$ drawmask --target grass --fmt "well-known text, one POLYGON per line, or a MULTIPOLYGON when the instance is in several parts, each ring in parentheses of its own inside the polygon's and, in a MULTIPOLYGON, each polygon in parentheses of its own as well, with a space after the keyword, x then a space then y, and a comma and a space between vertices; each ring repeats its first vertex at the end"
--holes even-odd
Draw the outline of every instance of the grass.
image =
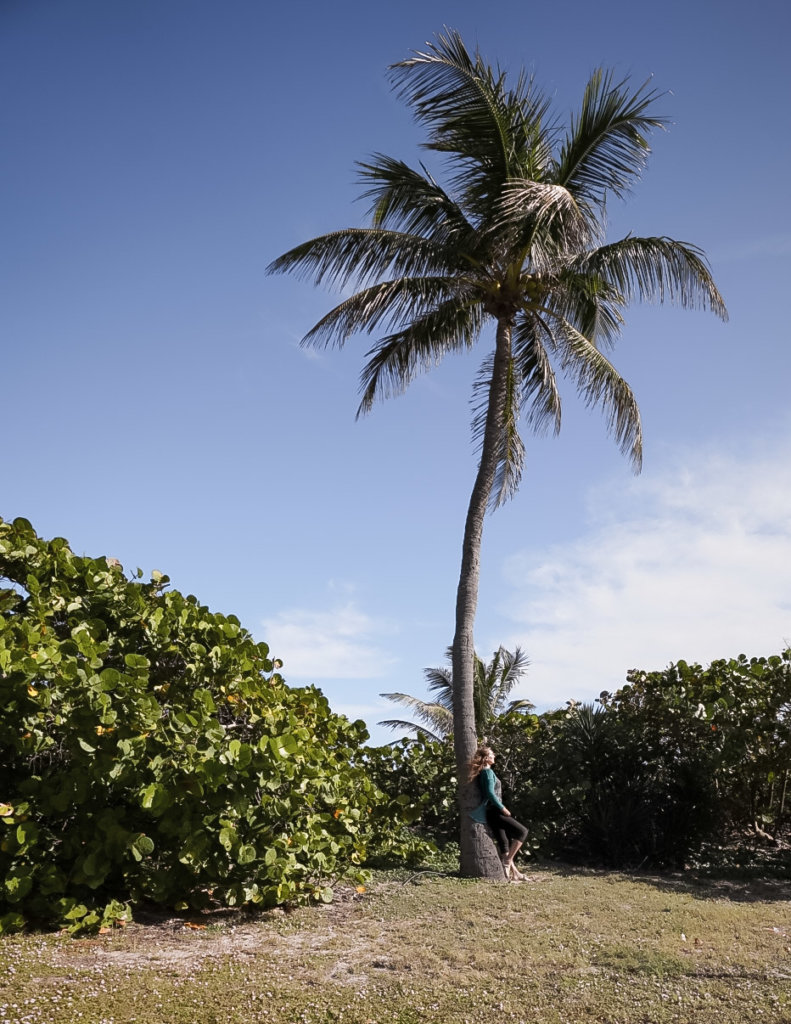
POLYGON ((791 1021, 791 885, 787 882, 710 882, 688 878, 547 869, 532 872, 530 884, 512 885, 435 876, 379 875, 365 893, 347 892, 333 905, 259 917, 223 916, 185 923, 181 918, 142 921, 110 935, 78 940, 59 935, 19 935, 0 940, 0 1022, 7 1024, 349 1024, 490 1024, 515 1021, 521 1024, 666 1024, 725 1024, 791 1021))

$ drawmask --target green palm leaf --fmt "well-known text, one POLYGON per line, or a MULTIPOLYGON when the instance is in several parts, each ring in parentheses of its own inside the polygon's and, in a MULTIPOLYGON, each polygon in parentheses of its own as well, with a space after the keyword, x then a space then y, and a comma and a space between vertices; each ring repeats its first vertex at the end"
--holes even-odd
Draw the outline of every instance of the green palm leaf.
POLYGON ((509 109, 508 98, 503 88, 503 76, 484 64, 479 56, 471 57, 458 33, 451 31, 445 36, 439 35, 435 44, 429 44, 428 49, 392 66, 391 75, 397 94, 413 108, 416 120, 425 125, 429 133, 426 147, 486 164, 490 172, 501 178, 507 177, 511 149, 510 131, 513 115, 509 109))
POLYGON ((501 646, 494 655, 487 674, 492 678, 490 707, 497 717, 510 712, 531 710, 534 706, 529 700, 521 699, 507 702, 507 698, 529 668, 529 660, 523 650, 518 645, 512 653, 501 646))
MULTIPOLYGON (((492 511, 504 503, 515 494, 518 489, 524 465, 525 449, 518 427, 524 400, 524 383, 519 362, 513 356, 509 361, 502 421, 498 438, 499 442, 496 473, 488 507, 492 511)), ((490 398, 491 382, 494 369, 494 358, 491 354, 484 360, 473 388, 473 409, 472 432, 473 440, 480 452, 483 445, 490 398)))
POLYGON ((378 724, 393 728, 413 730, 429 735, 433 739, 445 738, 452 732, 452 711, 438 703, 426 702, 409 694, 397 693, 383 693, 379 696, 406 707, 421 720, 425 725, 397 720, 386 720, 378 724))
POLYGON ((561 365, 575 380, 578 393, 588 407, 601 406, 604 412, 608 431, 615 439, 620 451, 630 459, 635 473, 640 471, 642 463, 642 430, 640 412, 632 390, 605 356, 594 344, 566 320, 559 319, 557 325, 562 337, 560 352, 561 365))
MULTIPOLYGON (((424 673, 429 693, 434 694, 436 698, 436 702, 452 712, 453 702, 453 694, 452 675, 450 669, 445 667, 424 668, 424 673)), ((446 655, 450 660, 449 649, 446 655)))
POLYGON ((543 434, 551 430, 555 435, 559 432, 561 424, 561 401, 556 377, 545 341, 554 352, 556 347, 553 335, 540 316, 531 311, 523 311, 516 322, 513 340, 515 357, 521 377, 522 389, 522 410, 534 434, 543 434))
POLYGON ((613 348, 625 322, 620 311, 626 303, 624 295, 600 274, 593 271, 586 273, 576 273, 573 267, 558 274, 551 298, 552 308, 560 316, 574 323, 578 329, 598 347, 613 348))
POLYGON ((355 293, 326 314, 304 337, 303 344, 314 345, 343 344, 347 338, 357 332, 370 333, 380 328, 391 329, 404 321, 408 322, 428 315, 438 306, 453 299, 458 291, 458 285, 451 277, 403 277, 378 283, 355 293))
POLYGON ((659 95, 645 83, 634 92, 629 91, 627 80, 616 83, 612 72, 598 69, 592 75, 586 87, 580 112, 573 118, 562 148, 554 180, 570 189, 574 194, 594 205, 602 208, 609 193, 622 198, 640 176, 650 153, 647 137, 651 131, 665 125, 667 119, 647 112, 659 95))
POLYGON ((463 242, 474 244, 476 240, 475 230, 469 222, 461 209, 423 168, 423 173, 414 170, 403 162, 377 153, 372 161, 358 164, 360 178, 368 186, 360 198, 373 200, 369 212, 374 225, 381 228, 393 228, 427 237, 444 245, 463 242))
POLYGON ((727 321, 727 313, 724 302, 713 280, 710 269, 701 250, 695 246, 664 237, 627 237, 621 240, 578 255, 570 264, 570 269, 584 276, 599 276, 619 292, 626 303, 634 299, 663 302, 667 300, 688 308, 709 309, 722 319, 727 321))
MULTIPOLYGON (((474 671, 476 719, 479 734, 483 734, 500 716, 514 712, 525 712, 533 709, 534 705, 524 698, 511 701, 506 700, 513 689, 521 681, 530 663, 521 648, 517 647, 511 652, 500 646, 487 664, 476 654, 474 671)), ((407 708, 424 724, 395 719, 382 721, 378 724, 403 732, 411 732, 432 739, 446 740, 452 733, 454 691, 452 673, 446 666, 424 669, 429 692, 437 698, 430 702, 404 693, 384 693, 379 695, 407 708)), ((451 653, 449 648, 446 654, 449 660, 451 653)))
POLYGON ((387 336, 366 354, 368 360, 361 373, 361 400, 357 416, 369 412, 377 398, 383 398, 402 392, 420 370, 426 370, 439 363, 448 352, 473 346, 481 328, 482 312, 475 296, 468 293, 465 305, 463 290, 459 289, 461 295, 449 300, 400 331, 387 336))
MULTIPOLYGON (((436 733, 425 727, 407 720, 393 719, 383 720, 378 723, 381 726, 388 727, 398 732, 410 734, 415 738, 424 739, 430 742, 442 742, 446 739, 445 735, 436 733)), ((380 696, 387 696, 385 693, 380 696)))
POLYGON ((422 236, 374 228, 353 228, 320 236, 293 248, 276 259, 267 268, 267 273, 291 273, 302 279, 312 279, 315 284, 326 283, 344 289, 352 280, 359 287, 385 276, 406 274, 410 276, 434 273, 454 272, 460 270, 456 254, 422 236))
POLYGON ((536 90, 533 81, 520 76, 513 90, 506 89, 505 74, 487 65, 478 54, 471 57, 458 33, 449 31, 426 49, 391 67, 391 76, 398 95, 412 107, 416 120, 428 129, 426 148, 447 154, 454 169, 450 181, 464 197, 466 207, 480 216, 484 213, 490 200, 498 195, 500 186, 511 176, 538 175, 550 161, 552 144, 541 123, 549 107, 548 100, 536 90))

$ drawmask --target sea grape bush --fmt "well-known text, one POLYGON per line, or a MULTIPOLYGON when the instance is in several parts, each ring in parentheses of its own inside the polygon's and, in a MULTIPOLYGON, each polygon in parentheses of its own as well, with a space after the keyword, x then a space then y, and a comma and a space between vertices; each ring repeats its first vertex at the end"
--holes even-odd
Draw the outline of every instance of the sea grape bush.
MULTIPOLYGON (((456 772, 452 743, 448 740, 440 741, 409 737, 383 746, 365 749, 365 763, 368 773, 375 784, 403 807, 405 816, 414 826, 413 833, 434 845, 443 846, 457 838, 459 815, 456 793, 456 772)), ((382 848, 379 859, 388 860, 388 850, 382 848)))
MULTIPOLYGON (((629 671, 626 685, 613 693, 603 692, 596 706, 569 701, 566 707, 505 725, 494 742, 510 809, 530 826, 530 843, 542 855, 619 867, 643 864, 675 868, 688 863, 750 863, 758 846, 767 849, 788 824, 791 808, 791 651, 765 658, 717 660, 707 667, 680 661, 659 672, 629 671)), ((782 849, 778 843, 774 866, 783 872, 782 849)))
POLYGON ((638 737, 614 713, 596 705, 569 703, 567 707, 540 715, 537 728, 520 750, 522 769, 510 807, 530 825, 530 841, 543 856, 621 868, 650 862, 653 866, 677 866, 697 834, 709 827, 709 776, 697 749, 686 751, 685 768, 694 762, 695 770, 685 775, 674 771, 664 752, 648 760, 638 737))
POLYGON ((791 807, 791 796, 788 785, 791 766, 791 649, 769 657, 740 657, 713 661, 707 668, 681 661, 660 672, 630 671, 628 685, 612 694, 603 692, 600 703, 639 739, 646 759, 662 758, 671 772, 684 772, 685 762, 696 754, 711 777, 720 819, 742 826, 771 825, 791 807))
POLYGON ((367 735, 364 725, 333 714, 319 689, 287 687, 265 643, 257 643, 235 617, 210 612, 193 597, 168 589, 169 578, 156 571, 146 583, 139 569, 131 581, 116 560, 75 556, 65 539, 41 540, 26 519, 0 525, 0 931, 16 930, 28 922, 65 924, 74 932, 94 930, 129 918, 131 904, 144 900, 185 910, 213 903, 268 905, 332 899, 331 881, 343 875, 362 881, 362 866, 372 849, 385 843, 391 856, 415 853, 415 842, 401 828, 412 809, 380 792, 370 778, 359 751, 367 735))

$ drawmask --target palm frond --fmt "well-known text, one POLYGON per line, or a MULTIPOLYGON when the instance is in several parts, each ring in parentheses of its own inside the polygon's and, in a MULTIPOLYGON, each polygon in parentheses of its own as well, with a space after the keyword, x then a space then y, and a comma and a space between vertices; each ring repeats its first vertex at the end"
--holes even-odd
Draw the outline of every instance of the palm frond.
POLYGON ((418 372, 437 364, 448 352, 472 347, 481 330, 483 315, 476 297, 472 293, 466 296, 462 293, 415 321, 405 328, 384 338, 366 354, 368 360, 363 369, 360 380, 362 398, 357 413, 358 417, 371 409, 377 398, 385 398, 397 393, 402 393, 418 372))
POLYGON ((475 240, 474 229, 460 208, 425 169, 421 173, 403 162, 381 154, 375 154, 371 162, 358 163, 360 177, 368 186, 360 198, 373 200, 369 212, 373 225, 380 228, 392 228, 429 238, 434 242, 448 245, 463 240, 469 243, 475 240))
POLYGON ((627 79, 615 84, 612 71, 597 69, 592 75, 586 87, 580 112, 572 118, 569 131, 562 147, 554 180, 570 189, 574 193, 601 207, 608 193, 623 197, 642 172, 650 151, 646 135, 665 124, 667 119, 647 112, 660 94, 654 90, 648 90, 648 81, 634 91, 629 90, 627 79))
POLYGON ((395 731, 404 732, 412 735, 413 737, 425 739, 432 742, 442 742, 446 737, 443 735, 439 735, 426 728, 415 723, 404 720, 381 720, 378 725, 391 728, 395 731))
POLYGON ((269 264, 265 271, 269 274, 292 273, 300 279, 311 279, 316 285, 324 282, 342 289, 352 280, 358 288, 383 276, 413 276, 460 271, 454 255, 447 248, 417 235, 378 228, 351 228, 316 237, 291 249, 269 264))
POLYGON ((625 322, 620 310, 627 303, 624 295, 598 272, 579 273, 573 268, 559 272, 551 298, 551 306, 559 315, 575 324, 578 330, 599 347, 613 348, 625 322))
POLYGON ((533 165, 546 162, 547 146, 539 147, 536 142, 536 132, 540 133, 541 115, 549 104, 532 88, 532 82, 520 76, 515 89, 507 90, 504 73, 487 65, 478 53, 471 57, 458 33, 450 31, 427 45, 428 49, 392 66, 390 72, 397 94, 413 108, 416 120, 428 128, 427 148, 448 154, 459 170, 450 180, 464 197, 465 209, 478 210, 512 174, 530 173, 530 161, 526 152, 532 144, 533 165))
POLYGON ((511 691, 520 681, 529 666, 529 659, 518 645, 512 653, 501 646, 494 654, 488 668, 491 712, 496 716, 512 710, 521 710, 534 707, 528 700, 514 700, 506 707, 506 700, 511 691))
MULTIPOLYGON (((432 734, 436 737, 446 737, 452 730, 453 719, 452 710, 436 702, 428 702, 407 694, 399 693, 383 693, 379 696, 408 708, 417 718, 432 730, 432 734)), ((389 720, 378 724, 393 726, 395 720, 389 720)), ((406 722, 413 728, 427 730, 420 726, 406 722)), ((398 726, 405 724, 399 721, 398 726)))
MULTIPOLYGON (((489 507, 492 511, 503 504, 517 492, 524 465, 525 449, 518 427, 523 401, 523 384, 517 361, 512 357, 509 362, 502 422, 500 426, 499 445, 494 483, 490 494, 489 507)), ((484 359, 473 387, 472 404, 473 408, 472 431, 473 440, 479 452, 482 448, 488 412, 492 378, 494 370, 494 355, 490 354, 484 359)))
POLYGON ((535 181, 547 181, 554 166, 553 145, 557 130, 557 123, 555 117, 550 117, 551 101, 536 85, 532 76, 528 77, 521 71, 516 87, 511 93, 511 106, 515 113, 513 135, 516 143, 511 172, 513 178, 535 181))
POLYGON ((436 702, 451 711, 453 706, 453 695, 452 674, 450 669, 443 667, 425 668, 424 673, 427 684, 428 691, 436 696, 436 702))
POLYGON ((479 55, 471 56, 459 34, 451 30, 445 35, 438 35, 436 43, 429 43, 427 51, 416 51, 412 57, 391 66, 390 73, 398 96, 413 108, 416 120, 428 127, 429 141, 426 147, 446 152, 485 159, 490 168, 498 167, 506 177, 511 146, 509 136, 510 121, 505 109, 504 77, 485 64, 479 55))
POLYGON ((533 243, 537 241, 542 248, 550 252, 554 262, 557 253, 578 252, 591 244, 589 219, 573 194, 562 185, 522 179, 511 179, 505 183, 497 200, 493 205, 491 214, 483 234, 491 236, 501 242, 503 235, 511 238, 513 249, 524 248, 530 252, 533 264, 550 262, 538 259, 539 250, 533 251, 533 243))
POLYGON ((687 308, 709 309, 722 319, 727 321, 727 312, 723 299, 715 285, 704 253, 696 246, 664 237, 628 237, 582 254, 570 264, 570 270, 586 276, 599 275, 622 295, 627 302, 634 299, 663 301, 668 300, 687 308))
POLYGON ((597 750, 605 739, 609 724, 604 708, 590 703, 576 705, 568 720, 567 730, 570 741, 585 755, 589 756, 597 750))
POLYGON ((562 369, 575 380, 578 393, 588 407, 601 406, 605 416, 608 431, 615 439, 620 451, 630 459, 635 473, 639 473, 642 462, 642 430, 639 409, 632 390, 599 349, 567 320, 558 319, 558 333, 563 337, 559 350, 562 369))
POLYGON ((543 338, 554 348, 555 340, 549 328, 538 315, 531 311, 522 311, 515 324, 513 335, 514 355, 518 365, 522 383, 522 409, 533 433, 540 435, 550 430, 557 436, 561 425, 561 401, 556 378, 543 338))
POLYGON ((518 684, 528 668, 529 662, 521 648, 517 647, 511 652, 500 646, 494 653, 490 661, 486 663, 475 654, 474 678, 476 709, 476 725, 479 731, 487 729, 502 715, 511 711, 531 710, 533 706, 526 698, 507 703, 507 697, 514 687, 518 684))
POLYGON ((517 699, 508 703, 503 712, 503 714, 508 714, 516 712, 521 713, 532 711, 535 707, 534 703, 527 699, 517 699))
MULTIPOLYGON (((503 713, 533 709, 533 705, 526 699, 513 700, 506 706, 505 699, 526 672, 529 662, 522 649, 517 646, 512 653, 501 646, 487 663, 475 652, 473 668, 473 694, 476 726, 480 735, 503 713)), ((424 669, 424 674, 429 683, 429 691, 440 695, 436 702, 427 702, 409 695, 398 693, 379 695, 408 707, 436 730, 437 738, 446 738, 452 731, 453 694, 452 671, 446 667, 424 669)), ((398 719, 379 723, 393 728, 426 731, 423 726, 398 719)), ((445 656, 450 660, 452 652, 448 649, 445 656)))
POLYGON ((341 345, 352 334, 363 331, 371 333, 383 326, 390 330, 427 314, 438 305, 452 298, 458 289, 458 284, 453 278, 439 277, 403 277, 377 283, 349 297, 324 316, 303 338, 302 345, 341 345))
POLYGON ((519 682, 529 667, 530 663, 528 656, 518 644, 512 653, 501 646, 499 650, 502 660, 502 668, 501 675, 504 682, 508 684, 508 693, 519 682))

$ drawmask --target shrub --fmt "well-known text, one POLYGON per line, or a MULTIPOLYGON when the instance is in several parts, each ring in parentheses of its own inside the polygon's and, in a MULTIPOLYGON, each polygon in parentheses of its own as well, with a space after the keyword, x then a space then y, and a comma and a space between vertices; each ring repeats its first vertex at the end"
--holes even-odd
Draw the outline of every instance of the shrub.
MULTIPOLYGON (((664 756, 648 756, 643 735, 613 709, 571 703, 567 708, 543 714, 529 743, 522 786, 517 786, 516 810, 530 824, 533 843, 545 856, 623 868, 647 862, 672 867, 682 862, 695 839, 711 831, 714 808, 705 750, 691 748, 683 765, 674 765, 664 756)), ((652 736, 651 725, 640 722, 652 736)))
POLYGON ((360 757, 365 725, 333 714, 319 689, 286 687, 265 643, 256 643, 235 617, 210 612, 194 598, 167 589, 169 578, 156 571, 143 583, 140 569, 130 581, 114 559, 77 557, 64 539, 40 540, 26 519, 0 525, 0 616, 0 930, 14 930, 29 922, 66 923, 73 932, 92 930, 129 918, 129 904, 144 900, 181 909, 205 907, 211 900, 235 906, 332 899, 331 880, 346 873, 359 880, 370 843, 377 843, 387 821, 396 849, 400 806, 376 790, 360 757))
POLYGON ((663 776, 665 791, 675 795, 676 818, 664 824, 666 833, 686 829, 691 835, 687 848, 725 841, 729 830, 768 835, 767 829, 780 827, 790 808, 787 790, 791 752, 791 649, 777 656, 715 660, 706 668, 680 661, 661 672, 630 671, 629 684, 613 694, 603 693, 600 701, 634 739, 641 762, 663 776))
MULTIPOLYGON (((403 809, 405 819, 413 824, 412 834, 440 846, 457 839, 459 826, 454 755, 451 744, 447 741, 433 741, 419 738, 406 738, 384 746, 366 749, 365 764, 372 781, 403 809)), ((390 849, 382 848, 378 858, 383 862, 393 859, 390 849)), ((417 847, 415 857, 426 852, 425 848, 417 847)), ((394 852, 400 857, 400 851, 397 847, 394 852)))
POLYGON ((719 660, 705 668, 680 661, 659 672, 630 671, 627 685, 614 693, 603 692, 598 706, 569 703, 568 707, 501 726, 501 734, 493 739, 510 808, 530 827, 530 843, 542 855, 619 867, 647 864, 675 868, 692 861, 725 859, 735 836, 751 836, 757 841, 770 844, 791 810, 788 782, 791 753, 791 651, 767 658, 719 660))

